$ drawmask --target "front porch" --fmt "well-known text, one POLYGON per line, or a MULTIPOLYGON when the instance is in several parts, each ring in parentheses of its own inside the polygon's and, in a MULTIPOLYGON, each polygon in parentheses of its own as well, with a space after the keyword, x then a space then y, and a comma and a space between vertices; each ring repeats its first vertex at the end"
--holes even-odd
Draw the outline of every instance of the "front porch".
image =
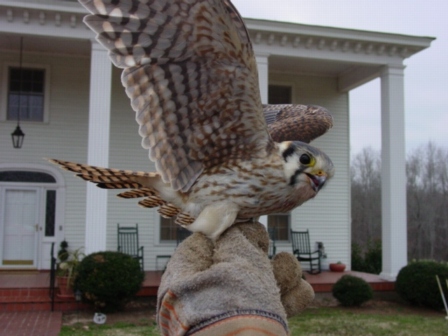
MULTIPOLYGON (((51 311, 51 300, 49 294, 50 272, 0 272, 0 312, 23 311, 51 311)), ((317 275, 312 275, 305 273, 306 279, 312 286, 316 293, 327 293, 331 292, 333 286, 342 275, 349 274, 362 278, 370 284, 375 292, 387 292, 394 291, 394 282, 383 280, 377 275, 370 274, 352 271, 342 272, 341 273, 325 271, 317 275)), ((143 297, 156 296, 162 275, 162 271, 145 271, 146 276, 138 296, 143 297)), ((87 308, 83 303, 76 302, 74 298, 62 299, 55 296, 54 311, 72 311, 87 308)))

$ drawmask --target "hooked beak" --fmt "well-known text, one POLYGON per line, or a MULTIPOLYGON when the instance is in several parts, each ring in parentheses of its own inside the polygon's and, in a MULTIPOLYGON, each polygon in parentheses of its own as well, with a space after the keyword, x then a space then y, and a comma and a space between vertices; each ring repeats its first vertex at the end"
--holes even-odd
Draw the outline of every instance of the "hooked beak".
POLYGON ((311 186, 316 193, 323 187, 326 181, 327 177, 326 175, 314 175, 307 173, 305 174, 309 177, 311 186))

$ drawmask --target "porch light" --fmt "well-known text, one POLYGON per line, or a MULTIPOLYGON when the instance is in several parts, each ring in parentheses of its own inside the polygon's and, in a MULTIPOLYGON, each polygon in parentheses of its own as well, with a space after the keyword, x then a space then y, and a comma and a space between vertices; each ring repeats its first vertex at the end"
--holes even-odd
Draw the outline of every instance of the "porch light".
POLYGON ((20 125, 20 115, 21 105, 20 107, 21 102, 22 88, 23 82, 22 69, 22 65, 23 43, 23 37, 21 37, 20 40, 20 55, 19 59, 20 81, 20 86, 19 95, 18 106, 17 121, 17 125, 15 130, 11 135, 14 149, 15 148, 21 148, 24 140, 25 135, 23 131, 21 130, 20 125))
POLYGON ((19 121, 18 119, 18 123, 14 132, 12 133, 11 134, 13 145, 14 148, 21 148, 24 140, 25 135, 21 129, 19 125, 19 121))

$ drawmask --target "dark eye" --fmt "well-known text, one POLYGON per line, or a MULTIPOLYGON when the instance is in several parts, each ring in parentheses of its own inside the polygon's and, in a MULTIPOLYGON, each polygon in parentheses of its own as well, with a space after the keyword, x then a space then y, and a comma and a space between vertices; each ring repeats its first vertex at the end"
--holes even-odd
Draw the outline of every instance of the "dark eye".
POLYGON ((300 163, 304 164, 305 165, 309 165, 311 163, 311 159, 309 155, 307 154, 302 154, 300 157, 300 163))

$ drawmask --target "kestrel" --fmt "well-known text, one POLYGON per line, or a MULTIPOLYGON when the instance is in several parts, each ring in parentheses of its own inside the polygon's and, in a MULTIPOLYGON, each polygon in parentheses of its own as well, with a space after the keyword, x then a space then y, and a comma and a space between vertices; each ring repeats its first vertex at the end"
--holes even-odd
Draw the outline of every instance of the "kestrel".
POLYGON ((117 195, 124 198, 145 197, 139 204, 146 207, 158 207, 162 216, 176 216, 176 222, 194 232, 201 232, 214 239, 236 221, 249 221, 270 213, 287 212, 314 197, 335 171, 332 162, 326 154, 306 143, 326 132, 332 125, 332 117, 324 108, 300 105, 262 105, 259 91, 257 67, 249 35, 241 17, 229 0, 78 0, 92 13, 83 20, 97 35, 98 41, 109 50, 110 57, 115 66, 123 69, 122 82, 135 110, 143 147, 149 149, 149 157, 155 164, 157 172, 137 172, 96 167, 57 160, 53 162, 102 188, 111 189, 132 189, 117 195))

